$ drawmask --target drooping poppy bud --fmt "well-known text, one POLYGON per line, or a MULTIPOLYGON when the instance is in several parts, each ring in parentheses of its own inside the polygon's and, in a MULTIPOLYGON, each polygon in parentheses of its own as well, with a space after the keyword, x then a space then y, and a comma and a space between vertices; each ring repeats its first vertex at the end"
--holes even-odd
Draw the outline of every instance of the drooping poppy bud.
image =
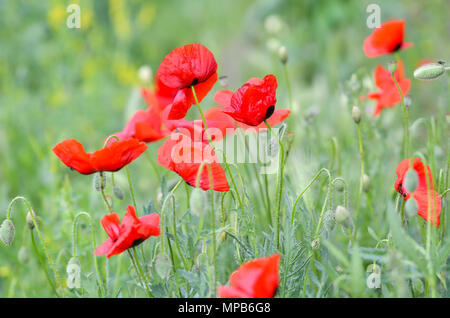
POLYGON ((15 235, 15 228, 13 223, 11 219, 5 219, 1 225, 0 226, 0 239, 5 245, 9 246, 13 243, 15 235))
POLYGON ((32 209, 31 214, 29 211, 26 216, 26 221, 27 227, 31 230, 32 230, 36 227, 35 226, 33 219, 33 216, 37 223, 38 220, 35 212, 32 209))
POLYGON ((348 210, 344 207, 339 205, 340 206, 337 206, 335 213, 335 218, 337 223, 342 223, 346 221, 349 218, 350 214, 348 210))
POLYGON ((438 78, 444 74, 446 70, 445 66, 445 62, 439 63, 432 63, 423 65, 416 69, 413 74, 416 79, 427 81, 433 80, 438 78))

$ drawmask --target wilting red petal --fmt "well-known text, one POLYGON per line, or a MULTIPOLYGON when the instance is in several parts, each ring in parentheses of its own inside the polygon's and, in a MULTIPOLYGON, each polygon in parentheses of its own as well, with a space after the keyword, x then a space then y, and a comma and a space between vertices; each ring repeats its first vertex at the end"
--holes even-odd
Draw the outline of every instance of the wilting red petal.
POLYGON ((106 147, 94 152, 91 156, 91 164, 95 167, 96 171, 109 171, 113 172, 119 170, 136 159, 148 148, 146 144, 137 140, 133 138, 124 141, 116 142, 106 147))
POLYGON ((234 297, 243 298, 269 298, 273 297, 279 284, 279 269, 280 255, 276 254, 272 256, 258 259, 245 263, 234 272, 232 274, 230 278, 230 287, 225 286, 219 287, 219 297, 222 298, 234 297))
POLYGON ((91 174, 96 171, 91 162, 91 154, 86 153, 81 143, 74 139, 68 139, 59 143, 52 149, 54 153, 58 156, 65 165, 83 174, 91 174))
POLYGON ((411 47, 413 43, 404 43, 404 30, 405 20, 393 20, 382 24, 379 28, 375 28, 372 34, 366 38, 363 44, 363 50, 367 57, 371 58, 379 56, 385 54, 389 54, 401 49, 405 49, 411 47))
POLYGON ((193 86, 206 81, 217 72, 217 64, 213 55, 206 47, 200 44, 190 44, 172 50, 163 60, 158 69, 158 76, 162 83, 169 87, 178 89, 189 88, 192 84, 193 86))
POLYGON ((199 184, 203 190, 207 190, 211 188, 209 171, 211 171, 212 177, 212 188, 216 191, 228 191, 229 188, 224 171, 218 162, 213 150, 211 146, 203 142, 197 141, 193 141, 190 136, 187 136, 181 133, 173 133, 158 150, 158 164, 170 170, 175 172, 179 175, 190 185, 195 187, 201 163, 205 162, 200 173, 199 184))
MULTIPOLYGON (((228 114, 237 121, 252 126, 257 126, 272 115, 275 109, 277 82, 275 76, 271 75, 265 76, 263 80, 252 78, 235 93, 232 96, 230 105, 224 109, 224 113, 228 114)), ((222 97, 219 95, 218 100, 220 101, 222 97)))

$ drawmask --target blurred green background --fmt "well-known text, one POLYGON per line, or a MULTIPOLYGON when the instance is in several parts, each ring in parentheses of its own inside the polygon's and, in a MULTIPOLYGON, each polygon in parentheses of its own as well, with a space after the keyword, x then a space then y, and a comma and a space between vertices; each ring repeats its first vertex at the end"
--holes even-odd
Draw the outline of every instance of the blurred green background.
MULTIPOLYGON (((100 148, 105 136, 121 129, 132 111, 146 106, 138 93, 143 84, 138 77, 139 67, 149 65, 155 73, 162 59, 171 49, 193 42, 202 43, 214 53, 219 66, 219 76, 228 75, 228 88, 235 90, 250 77, 274 73, 279 83, 277 107, 287 107, 289 102, 283 70, 276 53, 279 45, 285 45, 289 53, 288 67, 294 99, 289 120, 289 130, 295 134, 294 148, 298 155, 292 157, 290 169, 291 182, 298 191, 321 166, 329 166, 331 153, 330 141, 333 136, 338 137, 341 149, 341 175, 358 182, 359 156, 353 123, 349 115, 353 100, 343 93, 353 73, 373 91, 372 72, 377 64, 387 65, 392 57, 366 58, 362 50, 362 41, 372 31, 366 27, 366 7, 370 2, 381 6, 381 21, 397 18, 406 20, 406 40, 414 43, 414 47, 400 53, 409 79, 421 59, 449 59, 450 1, 357 1, 275 0, 245 1, 239 0, 217 1, 207 0, 185 1, 165 0, 157 1, 121 0, 71 1, 48 1, 0 0, 0 217, 4 218, 9 201, 16 195, 23 195, 29 199, 41 219, 43 230, 55 257, 66 258, 70 247, 71 220, 76 212, 89 209, 97 223, 105 210, 97 192, 91 191, 91 178, 71 172, 55 157, 50 148, 65 138, 77 138, 89 152, 100 148), (67 6, 73 2, 81 6, 81 29, 70 29, 66 26, 67 6)), ((400 148, 402 125, 400 111, 397 106, 393 111, 386 111, 377 120, 368 116, 369 125, 364 130, 369 171, 381 197, 378 208, 383 209, 386 195, 391 196, 395 169, 400 148), (371 127, 376 125, 380 130, 372 131, 371 127)), ((47 296, 50 291, 42 274, 33 276, 32 266, 17 266, 17 250, 26 239, 23 207, 19 204, 14 217, 17 233, 13 248, 0 247, 0 296, 47 296)), ((411 118, 435 116, 438 121, 444 121, 448 109, 448 79, 422 84, 412 79, 411 95, 413 99, 411 118)), ((143 157, 130 167, 138 193, 138 206, 157 196, 159 184, 143 157)), ((414 132, 414 151, 427 151, 426 134, 420 129, 414 132)), ((440 149, 436 149, 436 166, 443 167, 447 145, 444 137, 440 149)), ((218 83, 201 105, 205 108, 213 105, 212 94, 221 88, 218 83)), ((149 151, 155 160, 158 144, 152 144, 149 151)), ((374 107, 374 102, 363 102, 362 107, 374 107)), ((125 201, 116 210, 124 210, 125 201)))

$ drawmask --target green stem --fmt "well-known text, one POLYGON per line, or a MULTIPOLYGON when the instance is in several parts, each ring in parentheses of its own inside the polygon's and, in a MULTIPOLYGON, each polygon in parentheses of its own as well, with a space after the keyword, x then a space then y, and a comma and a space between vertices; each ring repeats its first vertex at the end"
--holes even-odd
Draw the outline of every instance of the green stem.
POLYGON ((288 73, 287 63, 284 63, 284 70, 286 82, 287 88, 288 88, 289 102, 291 108, 292 110, 292 92, 290 83, 288 73))
POLYGON ((360 165, 360 183, 358 192, 357 203, 357 209, 355 227, 355 233, 357 232, 359 220, 359 216, 361 201, 363 189, 363 178, 365 173, 364 160, 364 153, 362 140, 360 124, 359 123, 357 124, 358 140, 361 164, 360 165))
POLYGON ((136 211, 137 211, 137 207, 134 193, 133 189, 130 175, 128 166, 125 167, 125 168, 127 176, 129 186, 130 194, 132 199, 133 205, 136 211))
POLYGON ((106 196, 105 191, 104 177, 103 172, 100 172, 100 178, 101 182, 100 189, 102 197, 104 201, 107 206, 109 213, 113 213, 112 208, 106 196))

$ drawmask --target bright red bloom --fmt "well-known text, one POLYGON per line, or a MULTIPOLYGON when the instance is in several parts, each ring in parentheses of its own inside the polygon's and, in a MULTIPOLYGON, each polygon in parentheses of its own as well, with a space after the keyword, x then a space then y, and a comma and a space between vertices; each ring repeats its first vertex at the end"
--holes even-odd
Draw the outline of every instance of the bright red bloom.
POLYGON ((146 88, 142 88, 141 93, 146 102, 149 107, 156 107, 160 110, 163 110, 167 106, 172 103, 178 91, 178 88, 172 88, 167 86, 160 80, 159 76, 156 76, 154 89, 153 90, 146 88))
POLYGON ((441 199, 439 195, 435 190, 435 183, 429 166, 422 162, 420 158, 415 158, 413 159, 405 159, 399 164, 396 171, 397 177, 395 184, 395 189, 403 196, 404 200, 414 199, 417 204, 418 210, 418 214, 427 221, 430 212, 430 223, 438 227, 440 226, 441 199), (404 179, 409 169, 413 169, 417 173, 418 181, 417 187, 411 194, 411 191, 407 189, 404 183, 404 179))
POLYGON ((103 227, 109 238, 98 247, 93 253, 97 255, 105 255, 109 258, 114 255, 119 254, 130 248, 137 246, 143 242, 151 236, 160 236, 160 231, 159 227, 160 217, 157 213, 150 214, 137 218, 134 207, 129 205, 121 223, 119 221, 119 217, 117 213, 106 214, 101 221, 103 227))
MULTIPOLYGON (((226 136, 227 131, 235 129, 234 121, 227 115, 223 113, 221 107, 211 107, 205 114, 205 118, 209 133, 213 141, 218 141, 222 139, 226 136)), ((167 120, 168 113, 166 109, 163 113, 163 120, 167 128, 171 131, 178 129, 178 130, 185 129, 191 135, 193 140, 200 141, 202 140, 206 142, 208 141, 208 136, 204 128, 203 120, 199 119, 194 121, 188 121, 183 119, 177 120, 167 120)))
POLYGON ((230 286, 220 286, 218 290, 219 298, 273 298, 279 284, 279 271, 280 255, 276 254, 272 256, 261 258, 247 262, 237 269, 230 277, 230 286))
POLYGON ((393 20, 382 24, 379 28, 375 28, 372 34, 366 38, 363 44, 363 50, 367 57, 371 58, 386 54, 390 54, 402 49, 411 48, 413 44, 409 42, 405 43, 404 40, 404 30, 405 20, 393 20))
POLYGON ((199 179, 199 185, 203 190, 207 190, 211 188, 209 171, 211 171, 212 179, 212 190, 225 192, 229 190, 229 187, 224 170, 220 165, 212 147, 208 143, 197 141, 193 141, 190 137, 174 131, 171 135, 158 150, 158 156, 157 163, 170 170, 175 172, 179 175, 191 186, 195 187, 201 163, 205 161, 199 179))
MULTIPOLYGON (((165 129, 162 128, 162 119, 160 111, 154 106, 144 110, 139 110, 133 115, 124 128, 123 131, 112 134, 119 138, 119 140, 126 140, 132 138, 138 139, 140 141, 146 142, 148 143, 157 141, 167 136, 169 132, 165 129)), ((111 138, 109 143, 114 143, 117 139, 111 138)))
POLYGON ((138 157, 147 149, 147 145, 133 138, 130 139, 110 144, 103 148, 92 153, 86 153, 81 143, 74 139, 68 139, 57 144, 52 150, 61 160, 68 167, 77 171, 82 174, 91 174, 95 172, 109 171, 113 172, 119 170, 136 159, 138 157))
POLYGON ((275 110, 277 82, 274 75, 266 75, 262 80, 258 78, 252 78, 234 93, 230 96, 231 91, 220 91, 215 96, 215 101, 226 107, 223 112, 229 115, 237 121, 252 126, 258 126, 265 120, 271 117, 275 110))
POLYGON ((191 87, 194 87, 197 98, 199 103, 204 98, 211 89, 217 80, 217 64, 213 55, 206 47, 200 44, 190 44, 175 49, 168 54, 163 60, 158 69, 158 76, 162 83, 168 87, 178 89, 178 91, 172 103, 169 114, 168 119, 182 119, 186 114, 190 107, 195 103, 195 99, 191 87))
MULTIPOLYGON (((401 101, 401 96, 395 83, 390 72, 382 66, 378 65, 375 71, 374 75, 375 83, 379 90, 378 92, 368 93, 367 98, 377 100, 377 104, 374 111, 373 115, 375 116, 379 115, 384 108, 388 108, 392 107, 401 101)), ((402 92, 402 95, 405 96, 409 93, 411 82, 410 80, 405 78, 405 74, 402 60, 398 61, 397 69, 394 73, 395 78, 402 92)))

